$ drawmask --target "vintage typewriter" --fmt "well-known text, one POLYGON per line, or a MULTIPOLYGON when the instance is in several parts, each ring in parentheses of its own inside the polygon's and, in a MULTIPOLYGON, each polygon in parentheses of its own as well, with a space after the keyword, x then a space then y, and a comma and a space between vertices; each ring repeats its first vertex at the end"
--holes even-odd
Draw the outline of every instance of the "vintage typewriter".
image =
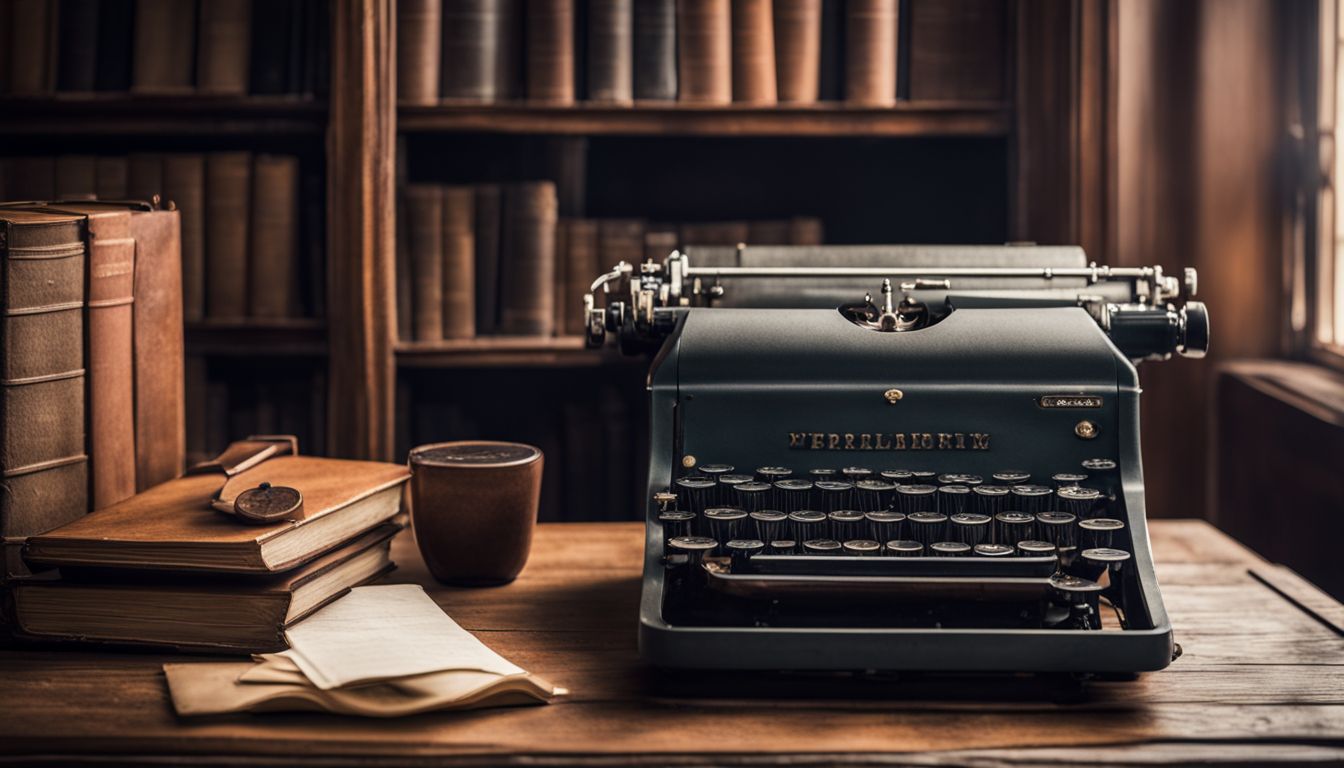
POLYGON ((1088 264, 1081 249, 1070 247, 695 247, 659 263, 621 264, 596 280, 584 306, 589 346, 604 345, 610 333, 628 353, 653 353, 646 545, 640 623, 641 654, 665 667, 793 670, 890 670, 1130 673, 1166 667, 1176 647, 1155 578, 1145 522, 1136 362, 1204 354, 1210 329, 1192 269, 1177 279, 1158 267, 1110 268, 1088 264))

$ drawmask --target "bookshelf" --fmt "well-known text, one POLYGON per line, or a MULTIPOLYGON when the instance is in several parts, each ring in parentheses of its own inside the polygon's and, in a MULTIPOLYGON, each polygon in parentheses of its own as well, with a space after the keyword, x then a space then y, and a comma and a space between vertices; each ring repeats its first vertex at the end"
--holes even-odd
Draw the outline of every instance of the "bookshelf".
POLYGON ((0 136, 56 135, 61 136, 243 137, 252 136, 299 136, 320 137, 326 129, 327 109, 326 101, 290 96, 165 96, 117 94, 58 94, 48 97, 0 97, 0 110, 15 119, 0 120, 0 136))

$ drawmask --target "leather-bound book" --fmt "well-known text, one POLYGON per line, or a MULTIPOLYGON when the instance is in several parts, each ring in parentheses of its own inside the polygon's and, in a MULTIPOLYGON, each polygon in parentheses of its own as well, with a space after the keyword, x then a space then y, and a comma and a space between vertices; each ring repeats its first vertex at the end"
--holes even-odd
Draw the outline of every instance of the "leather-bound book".
POLYGON ((745 242, 749 245, 789 245, 790 225, 789 220, 753 220, 748 223, 748 236, 745 242))
POLYGON ((562 105, 572 104, 575 99, 574 5, 572 0, 527 0, 525 22, 526 90, 528 99, 544 103, 562 105))
POLYGON ((500 332, 513 335, 551 336, 554 331, 555 234, 557 219, 557 201, 555 184, 549 182, 526 182, 504 186, 504 203, 501 281, 500 332))
POLYGON ((774 0, 773 13, 778 101, 787 104, 814 104, 819 98, 820 52, 821 48, 821 0, 774 0))
POLYGON ((0 210, 0 268, 5 289, 0 295, 0 367, 0 497, 0 536, 22 538, 58 527, 83 515, 88 509, 87 461, 85 451, 85 413, 84 326, 86 253, 83 216, 42 211, 0 210))
POLYGON ((730 246, 748 242, 750 234, 747 222, 737 221, 727 222, 702 222, 686 223, 681 226, 681 238, 683 246, 726 245, 730 246))
POLYGON ((632 0, 605 0, 587 5, 587 100, 595 102, 613 104, 630 104, 633 98, 632 0))
POLYGON ((57 67, 57 90, 71 92, 90 92, 95 91, 97 59, 96 55, 99 25, 99 0, 60 0, 58 14, 57 67))
POLYGON ((845 35, 846 17, 844 0, 821 0, 821 32, 818 95, 819 100, 828 101, 844 100, 845 86, 845 35))
POLYGON ((292 92, 294 64, 292 58, 297 52, 294 38, 298 0, 253 0, 249 49, 249 91, 253 94, 283 94, 292 92))
POLYGON ((397 5, 397 97, 399 103, 417 105, 435 104, 439 97, 440 56, 441 48, 441 0, 400 0, 397 5))
POLYGON ((474 240, 476 293, 475 297, 476 317, 476 334, 481 335, 493 334, 497 329, 499 309, 499 279, 502 213, 502 193, 499 185, 488 184, 476 186, 474 240))
POLYGON ((582 297, 586 294, 602 268, 599 262, 599 222, 589 219, 573 219, 567 221, 564 268, 562 280, 556 281, 563 285, 563 322, 557 329, 565 335, 578 335, 585 332, 582 297))
POLYGON ((444 339, 465 339, 475 337, 475 263, 474 235, 475 217, 474 208, 475 190, 469 186, 448 186, 443 189, 443 264, 442 269, 443 335, 444 339))
POLYGON ((789 235, 788 244, 795 245, 820 245, 824 243, 824 226, 822 220, 816 217, 799 216, 791 218, 789 222, 789 235))
POLYGON ((633 0, 633 91, 635 100, 670 101, 677 99, 676 18, 676 0, 633 0))
POLYGON ((123 200, 128 199, 128 160, 127 156, 107 155, 97 157, 95 163, 95 194, 98 199, 113 200, 123 200))
POLYGON ((187 93, 193 91, 193 75, 195 67, 196 3, 179 0, 136 0, 134 21, 132 91, 143 93, 187 93))
POLYGON ((249 316, 272 319, 293 316, 298 272, 298 252, 299 164, 297 156, 258 154, 253 164, 248 275, 249 316))
POLYGON ((678 50, 678 84, 680 101, 695 104, 727 104, 732 102, 731 12, 729 0, 679 0, 677 22, 678 50))
POLYGON ((248 92, 250 77, 250 51, 252 0, 200 0, 200 13, 197 53, 197 89, 200 93, 242 95, 248 92))
POLYGON ((180 269, 182 289, 181 301, 185 320, 198 321, 204 318, 206 282, 205 270, 205 159, 202 154, 166 154, 163 159, 163 200, 166 208, 170 203, 180 216, 180 269))
POLYGON ((772 4, 771 0, 736 0, 732 5, 732 62, 733 100, 740 103, 770 105, 777 103, 776 68, 776 56, 772 4))
POLYGON ((898 0, 849 0, 846 4, 845 50, 846 85, 845 98, 848 103, 865 106, 890 106, 895 103, 896 93, 897 44, 897 16, 898 0))
POLYGON ((588 281, 589 285, 597 277, 597 273, 609 270, 621 261, 633 264, 640 263, 644 250, 645 222, 637 219, 604 219, 599 222, 598 232, 599 237, 596 268, 588 281))
POLYGON ((395 265, 396 273, 396 301, 397 337, 399 341, 413 341, 414 305, 414 276, 410 253, 407 205, 399 187, 396 211, 395 265))
POLYGON ((96 61, 95 90, 110 92, 125 92, 131 88, 133 55, 132 50, 134 31, 134 0, 100 0, 96 61))
POLYGON ((442 0, 441 64, 439 74, 439 95, 445 99, 481 102, 493 102, 499 97, 500 74, 496 71, 501 61, 498 50, 505 20, 500 15, 500 4, 492 0, 442 0))
POLYGON ((61 155, 55 159, 55 197, 59 199, 93 199, 96 194, 96 161, 93 155, 61 155))
POLYGON ((567 272, 569 261, 568 248, 569 230, 573 220, 561 217, 557 220, 555 250, 555 279, 553 285, 553 322, 554 332, 558 335, 563 335, 565 327, 565 321, 567 278, 567 272))
POLYGON ((211 319, 239 320, 247 316, 248 223, 251 182, 251 156, 245 152, 210 153, 206 158, 205 203, 206 316, 211 319))
POLYGON ((496 78, 495 91, 495 101, 505 101, 521 99, 525 94, 524 74, 525 70, 523 43, 524 39, 524 23, 523 0, 494 0, 493 6, 496 17, 494 50, 496 61, 494 68, 496 78))
POLYGON ((679 235, 675 226, 663 225, 655 225, 646 230, 644 237, 644 260, 651 260, 661 264, 679 245, 679 235))
POLYGON ((408 184, 404 190, 410 255, 414 278, 413 284, 414 332, 415 341, 438 341, 443 339, 443 187, 430 184, 408 184))
POLYGON ((912 0, 909 4, 909 90, 911 100, 999 101, 1005 97, 1005 72, 1009 71, 1004 63, 1005 27, 1009 17, 1002 2, 995 0, 912 0))
POLYGON ((128 199, 152 202, 155 197, 163 197, 163 155, 147 153, 135 153, 127 157, 127 182, 126 191, 128 199))
POLYGON ((11 28, 7 37, 7 50, 0 54, 9 57, 9 91, 15 95, 37 95, 51 92, 55 88, 57 23, 58 5, 57 0, 11 0, 10 19, 11 28))

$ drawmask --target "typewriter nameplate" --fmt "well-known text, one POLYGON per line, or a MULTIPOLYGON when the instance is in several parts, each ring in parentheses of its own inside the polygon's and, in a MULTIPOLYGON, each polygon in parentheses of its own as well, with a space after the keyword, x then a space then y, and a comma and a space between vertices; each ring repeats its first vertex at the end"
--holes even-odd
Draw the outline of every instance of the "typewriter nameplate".
POLYGON ((916 450, 990 450, 990 433, 966 433, 962 432, 944 433, 918 432, 845 433, 813 432, 788 432, 789 448, 798 450, 893 451, 916 450))
POLYGON ((1099 396, 1087 395, 1046 395, 1039 398, 1040 407, 1050 409, 1077 409, 1081 408, 1090 409, 1102 408, 1104 404, 1103 398, 1099 396))

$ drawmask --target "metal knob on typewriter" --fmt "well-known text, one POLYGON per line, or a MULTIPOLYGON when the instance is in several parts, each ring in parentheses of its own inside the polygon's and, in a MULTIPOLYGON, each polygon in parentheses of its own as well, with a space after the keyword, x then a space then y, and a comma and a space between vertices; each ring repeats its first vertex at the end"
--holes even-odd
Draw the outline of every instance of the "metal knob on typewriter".
POLYGON ((711 504, 713 492, 716 486, 716 481, 705 477, 682 477, 673 482, 678 496, 680 509, 699 515, 711 504))
POLYGON ((866 519, 863 512, 858 510, 838 510, 828 514, 832 537, 842 542, 851 539, 856 539, 863 535, 863 530, 866 519))
POLYGON ((1036 525, 1038 534, 1042 540, 1047 541, 1055 545, 1062 560, 1067 561, 1076 553, 1076 517, 1072 514, 1064 512, 1043 512, 1036 515, 1036 525))
POLYGON ((765 508, 770 500, 773 486, 767 483, 756 481, 735 484, 732 488, 734 505, 750 512, 765 508))
POLYGON ((1006 510, 1010 493, 1009 487, 1001 485, 979 485, 971 488, 971 511, 988 515, 992 517, 1006 510))
POLYGON ((1082 473, 1068 472, 1063 472, 1052 475, 1051 480, 1054 484, 1057 490, 1073 486, 1079 486, 1088 479, 1088 475, 1082 473))
POLYGON ((992 473, 991 478, 994 483, 1005 486, 1021 485, 1030 483, 1031 474, 1022 470, 1008 469, 1010 470, 1002 470, 992 473))
POLYGON ((820 510, 830 512, 851 507, 851 498, 854 485, 846 481, 830 480, 819 480, 814 483, 815 495, 819 496, 820 510))
POLYGON ((973 555, 977 556, 997 558, 1004 557, 1010 557, 1014 555, 1015 551, 1014 547, 1002 544, 984 543, 973 546, 973 555))
POLYGON ((881 546, 878 541, 867 539, 853 539, 844 541, 843 546, 843 550, 844 554, 852 556, 873 556, 879 553, 881 546))
POLYGON ((764 542, 754 539, 732 539, 727 542, 725 546, 728 554, 735 563, 739 563, 748 559, 764 550, 765 546, 764 542))
POLYGON ((969 487, 983 484, 983 478, 978 475, 963 473, 947 473, 937 476, 937 482, 941 485, 964 486, 969 487))
POLYGON ((1025 557, 1036 557, 1055 556, 1057 553, 1055 545, 1047 541, 1035 540, 1024 540, 1016 543, 1016 548, 1019 555, 1025 557))
POLYGON ((1055 490, 1048 486, 1029 484, 1012 486, 1011 491, 1013 500, 1009 505, 1020 511, 1031 514, 1048 511, 1055 490))
POLYGON ((882 480, 864 479, 854 483, 857 508, 866 512, 890 508, 892 504, 892 497, 896 484, 882 480))
POLYGON ((811 539, 822 538, 826 528, 827 518, 825 513, 814 510, 799 510, 788 514, 789 526, 794 540, 806 542, 811 539))
POLYGON ((870 468, 854 466, 846 467, 841 470, 842 475, 850 482, 855 482, 872 477, 873 472, 870 468))
POLYGON ((790 468, 776 466, 765 466, 756 468, 755 473, 756 479, 759 481, 773 484, 775 482, 792 476, 793 472, 790 468))
POLYGON ((896 510, 909 515, 916 512, 934 512, 935 503, 934 498, 938 488, 930 484, 907 484, 896 486, 896 510))
POLYGON ((738 531, 742 522, 747 516, 746 511, 733 507, 711 507, 704 512, 704 517, 708 524, 710 536, 719 542, 725 542, 738 537, 738 531))
POLYGON ((1074 515, 1081 520, 1089 518, 1098 513, 1103 502, 1103 493, 1097 489, 1075 485, 1067 485, 1059 488, 1056 492, 1059 508, 1074 515))
POLYGON ((910 540, 890 540, 885 543, 885 553, 890 556, 903 557, 921 557, 924 553, 924 546, 921 542, 910 540))
POLYGON ((1117 585, 1120 573, 1124 566, 1131 558, 1131 554, 1127 551, 1114 548, 1092 548, 1083 550, 1075 562, 1071 572, 1094 581, 1100 581, 1101 575, 1109 573, 1109 584, 1117 585))
POLYGON ((1054 574, 1050 580, 1051 591, 1056 600, 1071 608, 1067 622, 1070 627, 1077 629, 1100 629, 1100 621, 1094 605, 1102 590, 1102 586, 1093 581, 1076 576, 1064 574, 1054 574))
POLYGON ((971 497, 971 488, 964 485, 944 485, 937 488, 936 496, 936 507, 939 512, 949 515, 958 514, 967 511, 971 497))
POLYGON ((673 537, 668 542, 668 547, 671 552, 683 554, 687 557, 687 564, 694 567, 700 564, 705 554, 717 548, 719 542, 707 537, 691 536, 673 537))
POLYGON ((787 512, 813 508, 811 498, 814 485, 812 481, 800 478, 788 478, 774 482, 776 506, 787 512))
POLYGON ((1093 518, 1079 521, 1079 545, 1082 549, 1109 548, 1116 544, 1117 533, 1125 528, 1125 524, 1121 520, 1110 518, 1093 518))
POLYGON ((962 542, 944 541, 941 541, 930 544, 929 548, 933 556, 940 557, 960 557, 969 555, 972 549, 971 546, 962 542))
POLYGON ((865 513, 865 517, 868 523, 869 535, 878 541, 887 541, 898 539, 902 534, 902 525, 907 518, 905 514, 891 510, 879 510, 865 513))
POLYGON ((973 547, 990 540, 991 517, 977 513, 958 513, 950 516, 950 531, 953 539, 973 547))
POLYGON ((836 555, 840 553, 842 546, 840 542, 832 539, 819 538, 804 541, 803 546, 803 550, 805 554, 818 555, 836 555))
POLYGON ((906 519, 911 538, 927 546, 937 541, 941 541, 946 539, 948 516, 939 513, 919 511, 908 514, 906 519))
POLYGON ((1014 511, 1001 512, 995 516, 995 524, 994 539, 996 543, 1013 546, 1022 541, 1035 539, 1035 516, 1026 513, 1014 511))
POLYGON ((717 475, 717 481, 718 485, 716 503, 724 505, 737 505, 736 487, 753 481, 753 477, 749 475, 728 473, 717 475))
POLYGON ((784 528, 787 515, 781 511, 775 510, 757 510, 748 514, 754 523, 757 538, 766 542, 771 542, 780 538, 781 534, 785 533, 784 528))

